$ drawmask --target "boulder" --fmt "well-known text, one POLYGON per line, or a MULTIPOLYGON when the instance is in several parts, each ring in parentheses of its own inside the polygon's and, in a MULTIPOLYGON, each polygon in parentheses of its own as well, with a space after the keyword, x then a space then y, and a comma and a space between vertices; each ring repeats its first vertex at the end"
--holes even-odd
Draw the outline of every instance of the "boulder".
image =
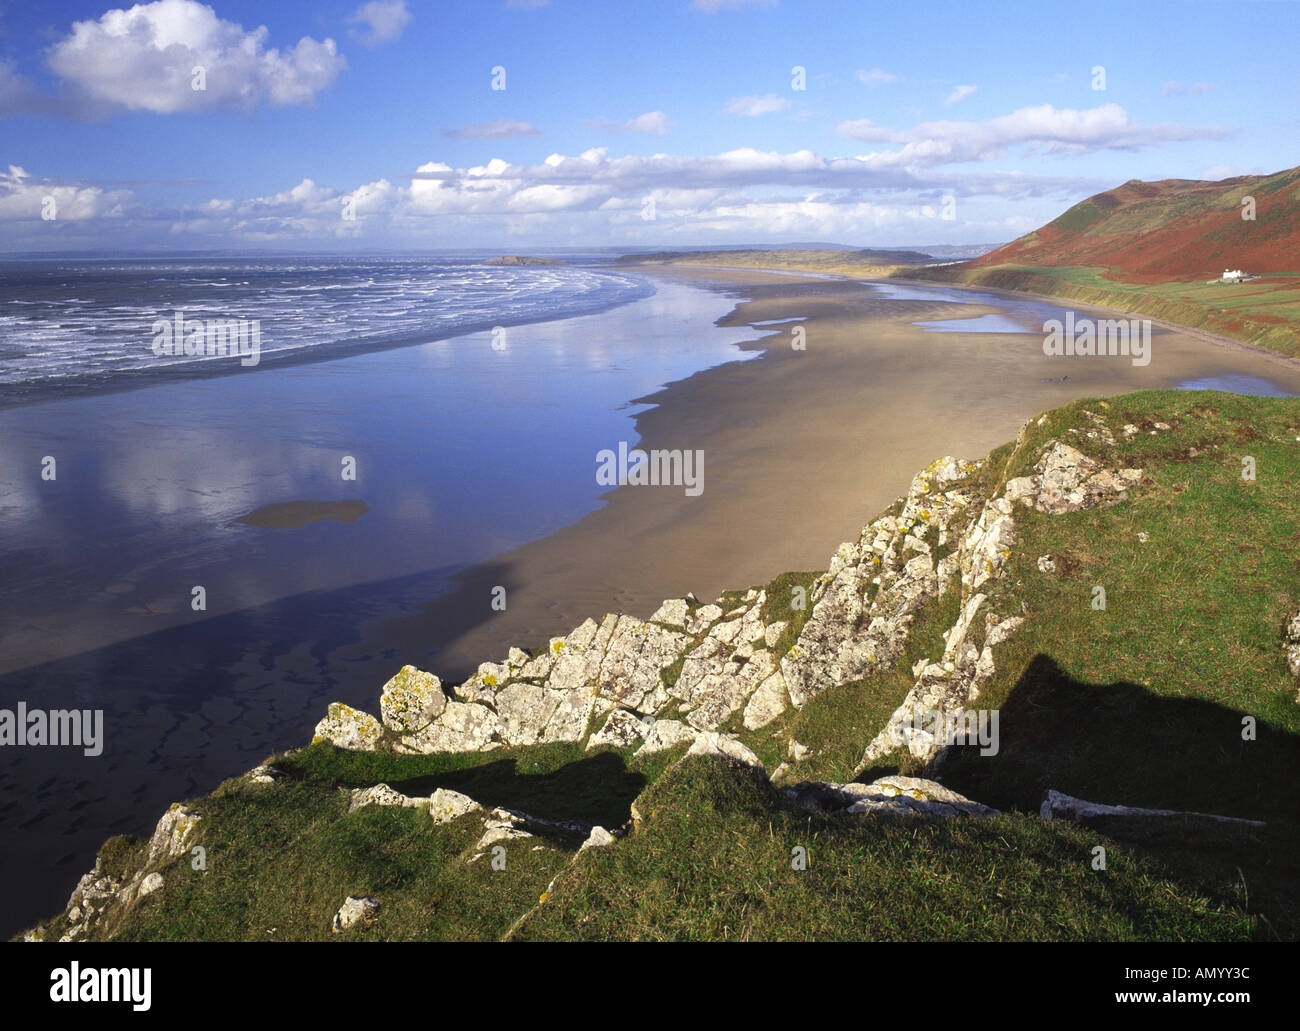
POLYGON ((429 799, 430 813, 436 824, 447 823, 469 813, 480 811, 482 807, 470 797, 450 789, 439 788, 434 791, 429 799))
POLYGON ((616 839, 609 831, 598 825, 593 827, 589 835, 579 848, 579 853, 591 848, 601 848, 606 847, 614 843, 616 839))
POLYGON ((334 702, 329 705, 326 716, 315 728, 313 742, 325 740, 343 749, 371 751, 377 747, 382 735, 381 724, 375 717, 340 702, 334 702))
POLYGON ((792 800, 827 811, 859 816, 883 814, 947 817, 963 816, 982 817, 996 815, 997 811, 951 790, 932 780, 899 776, 887 776, 868 784, 848 783, 803 782, 782 792, 792 800))
POLYGON ((447 703, 441 714, 430 724, 416 733, 406 735, 400 739, 396 750, 409 754, 430 754, 438 752, 463 752, 486 751, 499 747, 495 739, 500 729, 500 724, 496 713, 485 705, 453 701, 447 703))
POLYGON ((719 756, 731 761, 764 772, 764 766, 755 753, 746 746, 730 736, 714 732, 705 732, 697 735, 686 756, 707 755, 719 756))
POLYGON ((185 848, 188 837, 200 820, 199 814, 184 809, 179 803, 174 803, 159 820, 148 844, 146 865, 157 865, 171 860, 181 855, 185 848))
POLYGON ((376 899, 366 896, 349 896, 334 916, 332 927, 334 934, 355 926, 368 924, 377 919, 381 906, 376 899))
POLYGON ((685 626, 689 613, 689 604, 685 598, 665 600, 662 604, 650 618, 652 622, 661 623, 680 628, 685 626))
POLYGON ((1086 801, 1048 788, 1040 808, 1040 816, 1047 821, 1059 819, 1086 826, 1102 821, 1121 819, 1139 819, 1180 817, 1261 827, 1266 825, 1261 821, 1195 812, 1131 807, 1119 805, 1110 805, 1086 801))
POLYGON ((419 731, 433 721, 446 707, 447 699, 438 677, 410 665, 406 665, 383 686, 380 702, 382 723, 390 730, 398 734, 409 734, 419 731))
POLYGON ((429 800, 405 795, 397 791, 384 782, 365 788, 350 791, 348 811, 350 813, 369 805, 418 808, 427 804, 429 800))

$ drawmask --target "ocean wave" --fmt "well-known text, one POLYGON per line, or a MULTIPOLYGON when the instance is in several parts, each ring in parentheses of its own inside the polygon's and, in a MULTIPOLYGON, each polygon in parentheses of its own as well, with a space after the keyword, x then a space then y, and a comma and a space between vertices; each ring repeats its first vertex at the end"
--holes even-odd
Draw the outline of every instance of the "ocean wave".
POLYGON ((228 368, 229 361, 214 363, 205 357, 161 358, 152 352, 157 322, 175 323, 177 311, 187 320, 256 320, 260 327, 262 364, 317 361, 370 350, 398 347, 508 325, 589 314, 650 295, 654 288, 644 281, 622 273, 584 267, 521 268, 396 259, 332 261, 94 262, 13 262, 0 264, 0 343, 9 355, 0 367, 0 404, 23 403, 53 395, 129 387, 228 368))

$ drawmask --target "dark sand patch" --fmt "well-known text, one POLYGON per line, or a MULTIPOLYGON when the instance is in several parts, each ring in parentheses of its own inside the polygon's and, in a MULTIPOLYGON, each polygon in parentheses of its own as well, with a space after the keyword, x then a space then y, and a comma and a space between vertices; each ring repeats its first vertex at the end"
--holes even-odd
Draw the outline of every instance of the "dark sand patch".
POLYGON ((280 529, 301 528, 310 523, 327 519, 346 524, 352 523, 370 510, 370 506, 361 500, 339 501, 299 501, 276 503, 265 505, 239 518, 235 522, 254 526, 280 529))

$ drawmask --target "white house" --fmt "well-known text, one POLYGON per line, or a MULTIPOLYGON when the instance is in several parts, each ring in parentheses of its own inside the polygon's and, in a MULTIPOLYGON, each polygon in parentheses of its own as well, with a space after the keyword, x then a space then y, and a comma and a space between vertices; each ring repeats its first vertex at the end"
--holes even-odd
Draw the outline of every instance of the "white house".
POLYGON ((1222 275, 1222 281, 1227 282, 1239 282, 1245 278, 1245 272, 1239 270, 1225 270, 1222 275))

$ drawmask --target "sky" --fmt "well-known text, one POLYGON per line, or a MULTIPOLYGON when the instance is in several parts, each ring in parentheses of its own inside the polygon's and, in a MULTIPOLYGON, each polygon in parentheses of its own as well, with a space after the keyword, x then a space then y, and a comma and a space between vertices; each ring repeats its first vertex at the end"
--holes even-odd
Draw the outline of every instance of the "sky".
POLYGON ((951 3, 806 0, 335 0, 267 2, 164 0, 123 8, 92 2, 0 2, 0 252, 79 250, 339 251, 687 246, 822 241, 876 247, 1000 243, 1034 229, 1089 195, 1133 179, 1212 179, 1273 172, 1300 164, 1300 5, 1291 2, 951 3))

